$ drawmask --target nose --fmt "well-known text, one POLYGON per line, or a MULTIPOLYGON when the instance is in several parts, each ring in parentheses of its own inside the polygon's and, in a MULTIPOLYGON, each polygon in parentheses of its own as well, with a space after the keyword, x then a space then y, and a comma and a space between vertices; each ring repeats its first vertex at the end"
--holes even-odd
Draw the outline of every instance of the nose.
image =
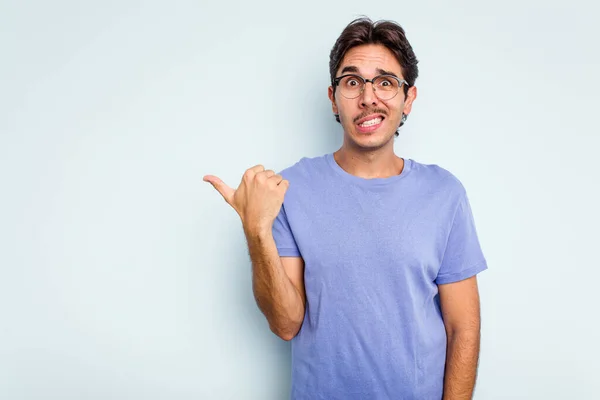
POLYGON ((370 105, 375 105, 378 103, 378 99, 376 95, 374 87, 372 83, 373 82, 365 82, 361 96, 360 95, 361 106, 366 107, 370 105))

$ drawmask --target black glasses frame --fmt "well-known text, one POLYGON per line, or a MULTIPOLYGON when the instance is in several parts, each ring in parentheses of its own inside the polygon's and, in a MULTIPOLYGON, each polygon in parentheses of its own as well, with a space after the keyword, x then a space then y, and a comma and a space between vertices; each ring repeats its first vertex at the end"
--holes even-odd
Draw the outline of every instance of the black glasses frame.
POLYGON ((355 97, 351 97, 345 96, 342 92, 342 96, 343 96, 349 99, 354 99, 358 97, 363 93, 366 86, 366 83, 370 82, 373 86, 373 90, 376 96, 379 97, 375 88, 374 81, 382 77, 394 79, 398 82, 398 89, 396 93, 391 97, 384 100, 390 100, 396 96, 404 84, 408 86, 408 82, 397 77, 393 75, 385 74, 380 75, 376 76, 371 79, 367 79, 359 75, 355 74, 345 74, 341 76, 334 78, 333 82, 336 87, 339 87, 340 81, 344 78, 350 76, 357 78, 363 82, 362 87, 359 93, 355 97))

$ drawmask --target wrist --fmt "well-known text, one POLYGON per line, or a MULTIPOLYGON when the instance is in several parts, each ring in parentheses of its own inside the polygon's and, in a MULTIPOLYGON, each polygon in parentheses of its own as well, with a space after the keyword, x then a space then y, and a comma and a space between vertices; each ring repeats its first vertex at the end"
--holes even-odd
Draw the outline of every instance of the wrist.
POLYGON ((272 228, 264 226, 256 225, 252 226, 244 225, 244 232, 248 239, 261 240, 268 238, 272 235, 272 228))

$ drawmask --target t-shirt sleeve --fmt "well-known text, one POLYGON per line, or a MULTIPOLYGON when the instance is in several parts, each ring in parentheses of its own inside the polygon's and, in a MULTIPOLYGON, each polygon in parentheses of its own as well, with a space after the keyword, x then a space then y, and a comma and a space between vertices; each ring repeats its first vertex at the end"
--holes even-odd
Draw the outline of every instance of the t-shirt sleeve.
POLYGON ((297 257, 301 256, 288 221, 284 203, 281 208, 279 213, 274 222, 272 232, 277 248, 280 257, 290 256, 293 257, 297 257))
POLYGON ((456 210, 444 253, 439 271, 436 280, 436 284, 443 284, 450 283, 466 279, 474 275, 487 269, 487 263, 482 251, 478 237, 470 204, 466 194, 464 192, 456 210))

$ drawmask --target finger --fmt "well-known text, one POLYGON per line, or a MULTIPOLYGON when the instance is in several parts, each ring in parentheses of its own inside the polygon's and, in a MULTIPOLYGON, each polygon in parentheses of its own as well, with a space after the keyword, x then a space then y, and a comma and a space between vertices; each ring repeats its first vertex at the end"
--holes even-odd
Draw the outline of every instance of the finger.
POLYGON ((257 179, 260 175, 261 178, 268 179, 275 175, 275 172, 272 170, 266 170, 256 174, 257 179))
POLYGON ((235 190, 230 187, 224 183, 221 179, 215 176, 211 175, 207 175, 202 179, 206 182, 210 183, 223 197, 228 204, 232 205, 233 197, 235 190))
POLYGON ((263 171, 264 171, 264 166, 260 164, 259 165, 255 165, 255 166, 248 169, 244 172, 243 177, 242 179, 248 181, 254 179, 255 175, 259 173, 263 171))
POLYGON ((269 181, 275 183, 276 185, 280 184, 283 179, 283 177, 279 174, 275 174, 269 178, 269 181))
POLYGON ((285 194, 289 187, 289 181, 285 179, 283 179, 279 184, 277 187, 283 195, 284 194, 285 194))
POLYGON ((260 164, 256 165, 256 166, 249 168, 248 172, 249 171, 250 171, 254 174, 256 174, 265 170, 264 166, 260 164))

